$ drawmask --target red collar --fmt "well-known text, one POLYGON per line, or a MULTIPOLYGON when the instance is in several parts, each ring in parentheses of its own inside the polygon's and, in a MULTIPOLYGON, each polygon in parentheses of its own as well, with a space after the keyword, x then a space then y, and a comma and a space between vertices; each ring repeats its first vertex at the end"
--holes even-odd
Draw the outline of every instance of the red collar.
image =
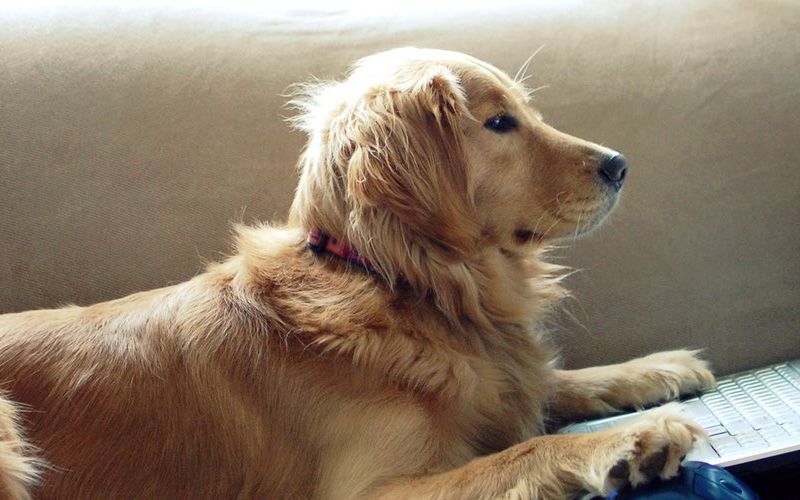
POLYGON ((355 249, 342 240, 332 236, 318 228, 314 227, 308 232, 307 239, 307 247, 317 254, 328 253, 340 258, 352 265, 361 267, 372 273, 376 273, 376 271, 370 262, 355 249))

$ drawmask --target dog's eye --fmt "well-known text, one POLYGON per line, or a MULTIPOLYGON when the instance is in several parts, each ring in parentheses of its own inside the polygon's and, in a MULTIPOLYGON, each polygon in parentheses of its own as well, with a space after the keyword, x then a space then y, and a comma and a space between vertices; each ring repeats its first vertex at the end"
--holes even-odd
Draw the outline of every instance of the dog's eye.
POLYGON ((484 123, 484 127, 498 133, 504 133, 516 129, 518 125, 517 119, 511 115, 503 113, 490 118, 484 123))

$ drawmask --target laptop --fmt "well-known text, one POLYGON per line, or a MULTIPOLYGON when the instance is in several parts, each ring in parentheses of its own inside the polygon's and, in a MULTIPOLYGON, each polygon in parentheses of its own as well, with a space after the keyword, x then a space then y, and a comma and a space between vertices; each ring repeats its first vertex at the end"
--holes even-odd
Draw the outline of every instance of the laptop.
MULTIPOLYGON (((800 463, 800 359, 739 373, 719 379, 716 389, 683 400, 684 413, 706 429, 709 435, 708 442, 702 441, 687 455, 686 460, 700 461, 727 468, 739 473, 756 472, 800 463)), ((596 420, 572 424, 560 429, 559 433, 589 432, 616 426, 650 410, 646 409, 639 411, 596 420)))

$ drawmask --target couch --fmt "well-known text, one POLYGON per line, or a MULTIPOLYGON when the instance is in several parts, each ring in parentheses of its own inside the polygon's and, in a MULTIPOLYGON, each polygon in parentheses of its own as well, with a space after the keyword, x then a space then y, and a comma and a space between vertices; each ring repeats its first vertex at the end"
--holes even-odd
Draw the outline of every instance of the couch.
POLYGON ((296 181, 295 162, 305 138, 287 125, 286 93, 293 82, 341 77, 351 62, 375 51, 409 44, 468 52, 512 73, 536 50, 528 85, 540 88, 534 99, 547 121, 562 130, 623 151, 631 166, 620 207, 608 223, 588 237, 566 242, 551 257, 580 271, 566 281, 574 294, 554 320, 551 333, 568 368, 614 362, 653 351, 686 346, 703 348, 719 374, 800 356, 800 136, 800 6, 789 0, 732 0, 499 2, 470 6, 414 2, 403 12, 373 5, 331 7, 204 3, 102 5, 98 3, 8 5, 0 9, 0 313, 72 303, 87 304, 185 280, 230 250, 231 221, 281 220, 286 215, 296 181))

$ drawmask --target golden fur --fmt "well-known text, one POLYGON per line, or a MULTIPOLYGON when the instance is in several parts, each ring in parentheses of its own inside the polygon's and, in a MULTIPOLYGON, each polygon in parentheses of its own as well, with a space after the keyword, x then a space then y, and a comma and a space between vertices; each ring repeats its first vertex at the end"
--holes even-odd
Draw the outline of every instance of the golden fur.
POLYGON ((566 292, 560 287, 560 268, 539 259, 549 240, 580 233, 597 224, 613 206, 616 194, 596 180, 597 162, 611 150, 560 133, 542 122, 521 85, 489 65, 460 53, 402 48, 363 59, 343 82, 304 87, 295 103, 301 110, 296 125, 310 135, 300 162, 300 183, 286 226, 239 227, 235 255, 185 283, 94 305, 0 316, 0 379, 9 399, 0 399, 0 487, 8 498, 72 498, 494 498, 569 497, 583 490, 604 493, 629 480, 637 485, 655 475, 669 476, 702 430, 670 406, 616 429, 584 435, 543 435, 549 422, 609 413, 619 408, 648 403, 714 384, 705 363, 688 350, 660 353, 618 365, 572 371, 556 370, 553 354, 540 334, 541 321, 566 292), (343 237, 372 262, 375 274, 305 249, 305 233, 312 226, 343 237), (499 112, 512 113, 520 121, 518 130, 500 135, 481 125, 499 112))

